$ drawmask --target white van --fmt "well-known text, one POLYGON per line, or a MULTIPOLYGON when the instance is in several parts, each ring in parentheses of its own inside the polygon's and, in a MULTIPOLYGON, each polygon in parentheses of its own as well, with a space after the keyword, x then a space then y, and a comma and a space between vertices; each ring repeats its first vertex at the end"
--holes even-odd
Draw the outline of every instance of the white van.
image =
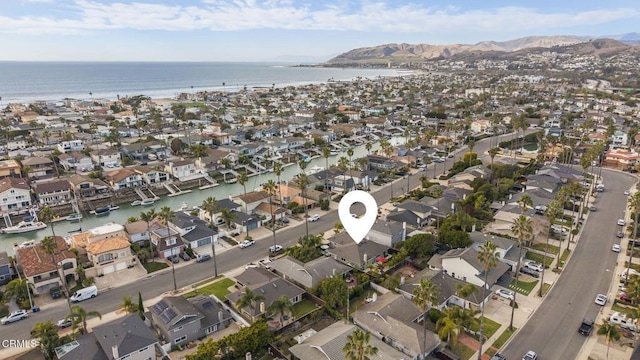
POLYGON ((98 295, 97 287, 94 285, 88 287, 77 290, 70 298, 71 301, 75 303, 89 299, 94 297, 98 295))

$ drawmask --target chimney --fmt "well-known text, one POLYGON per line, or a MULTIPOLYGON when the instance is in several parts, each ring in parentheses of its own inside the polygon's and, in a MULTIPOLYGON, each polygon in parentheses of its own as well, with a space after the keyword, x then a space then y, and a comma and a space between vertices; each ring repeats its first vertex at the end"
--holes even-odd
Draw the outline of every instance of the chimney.
POLYGON ((472 231, 470 232, 475 232, 476 230, 476 224, 473 224, 472 227, 472 231))
POLYGON ((266 307, 264 302, 261 302, 260 305, 260 311, 261 313, 265 313, 266 309, 266 307))
POLYGON ((366 252, 363 256, 363 261, 366 265, 368 258, 366 252))
POLYGON ((218 319, 221 323, 223 321, 224 317, 224 313, 221 309, 219 312, 218 310, 218 319))
POLYGON ((404 241, 406 239, 407 235, 406 221, 405 223, 404 221, 402 225, 403 229, 402 236, 402 241, 404 241))
POLYGON ((400 280, 400 284, 401 286, 405 284, 405 277, 403 276, 401 276, 400 280))
POLYGON ((113 345, 112 348, 112 354, 114 358, 114 359, 118 359, 119 358, 119 354, 118 347, 117 345, 113 345))

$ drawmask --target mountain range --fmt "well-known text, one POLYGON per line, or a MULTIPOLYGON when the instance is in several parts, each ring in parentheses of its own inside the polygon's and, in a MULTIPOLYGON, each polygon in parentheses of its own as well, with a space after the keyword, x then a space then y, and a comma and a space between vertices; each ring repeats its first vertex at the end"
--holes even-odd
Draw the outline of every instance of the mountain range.
POLYGON ((494 57, 507 57, 511 54, 518 54, 524 51, 532 51, 553 48, 564 52, 569 49, 576 52, 575 44, 586 44, 579 49, 581 54, 593 53, 602 56, 623 51, 639 51, 640 33, 628 33, 628 34, 607 36, 602 38, 569 35, 547 36, 530 36, 502 42, 490 41, 484 41, 474 44, 462 44, 440 45, 395 43, 355 49, 339 55, 327 61, 325 65, 391 63, 422 62, 430 60, 449 58, 455 59, 461 57, 466 58, 470 56, 475 58, 487 55, 494 57))

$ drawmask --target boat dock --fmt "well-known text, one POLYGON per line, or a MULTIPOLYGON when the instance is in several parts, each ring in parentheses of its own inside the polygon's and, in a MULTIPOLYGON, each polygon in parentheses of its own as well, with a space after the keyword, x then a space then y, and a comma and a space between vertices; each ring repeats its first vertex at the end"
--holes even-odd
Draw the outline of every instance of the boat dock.
POLYGON ((197 189, 202 190, 218 186, 220 185, 213 179, 208 175, 205 175, 203 178, 210 184, 200 186, 200 187, 197 189))
POLYGON ((178 196, 192 192, 192 190, 184 190, 184 191, 179 188, 174 184, 170 184, 164 183, 164 187, 171 193, 167 195, 170 197, 178 196))

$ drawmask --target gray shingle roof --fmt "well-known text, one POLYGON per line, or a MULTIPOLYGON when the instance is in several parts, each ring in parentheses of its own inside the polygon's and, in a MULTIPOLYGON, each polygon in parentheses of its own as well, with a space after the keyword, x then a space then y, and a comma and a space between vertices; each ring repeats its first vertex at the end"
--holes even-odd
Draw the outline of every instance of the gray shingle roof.
POLYGON ((119 355, 122 356, 135 352, 142 348, 155 344, 159 341, 137 314, 132 314, 123 319, 119 319, 109 323, 95 327, 92 331, 103 350, 109 358, 113 358, 112 353, 112 347, 117 346, 119 355))

